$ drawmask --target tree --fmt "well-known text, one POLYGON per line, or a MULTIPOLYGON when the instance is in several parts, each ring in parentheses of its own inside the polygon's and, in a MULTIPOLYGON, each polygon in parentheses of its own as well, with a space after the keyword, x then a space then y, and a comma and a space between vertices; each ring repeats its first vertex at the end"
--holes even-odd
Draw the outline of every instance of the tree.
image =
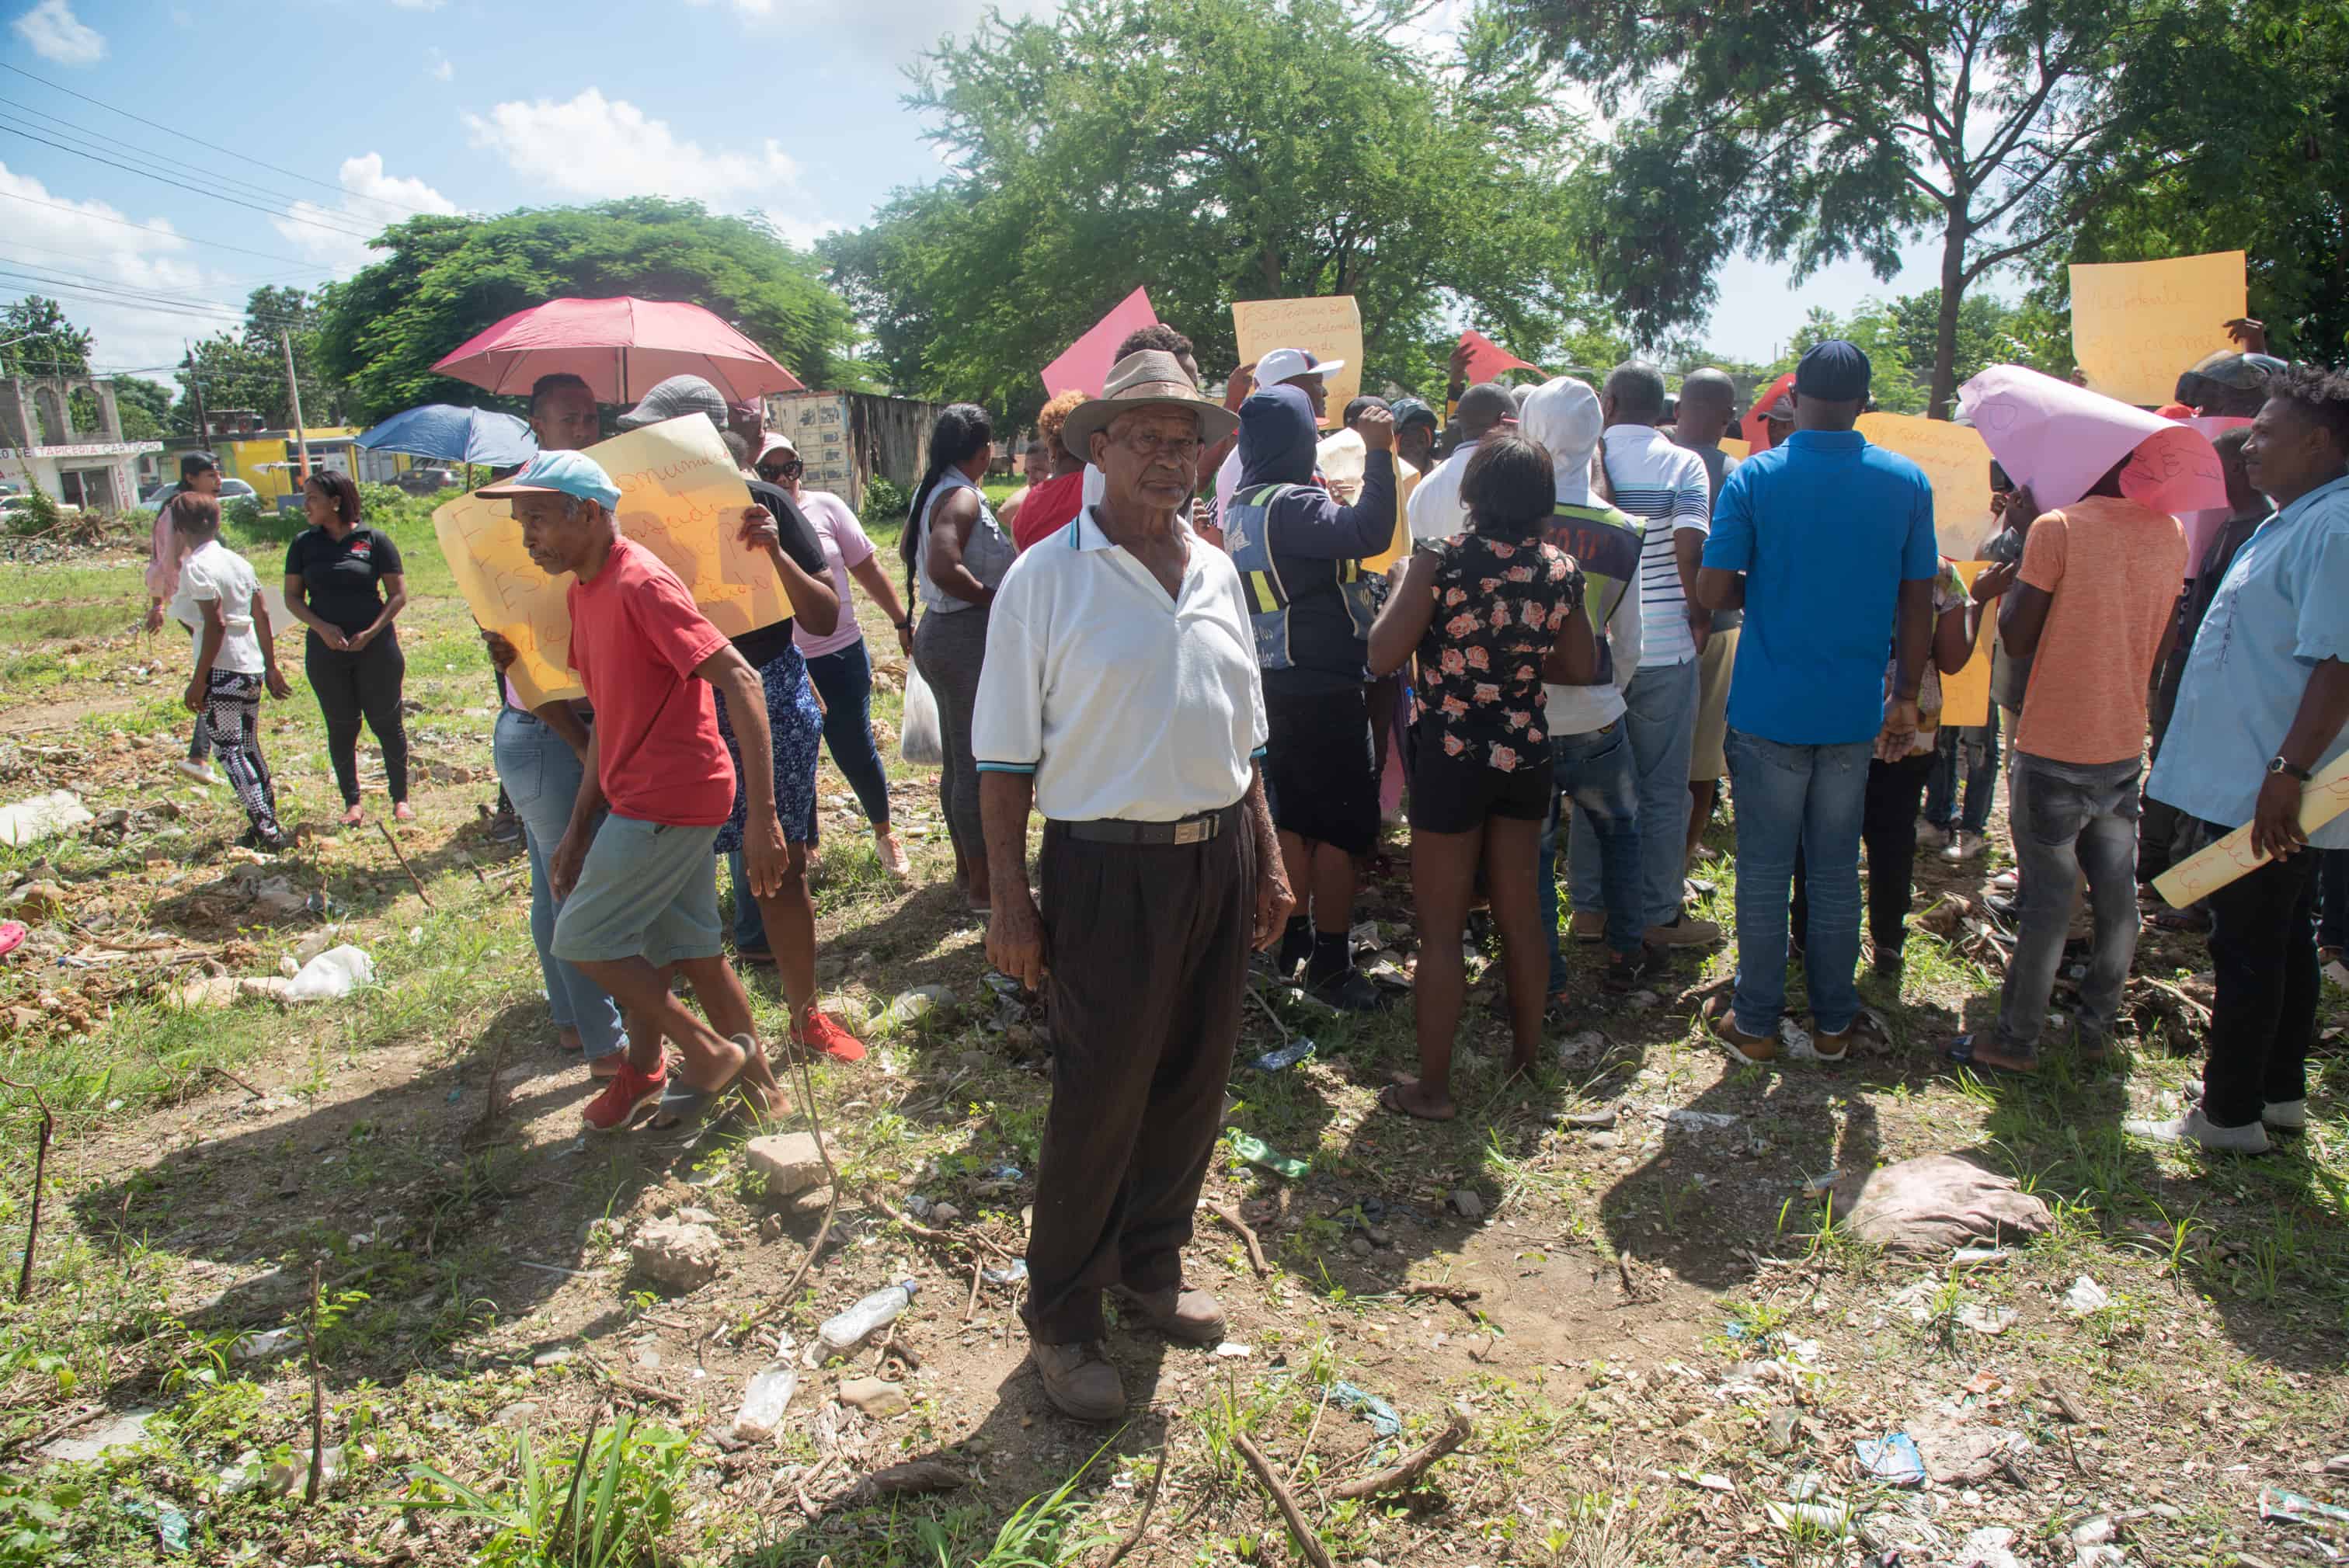
POLYGON ((970 398, 1024 419, 1044 397, 1037 372, 1123 295, 1143 284, 1161 316, 1191 336, 1210 376, 1235 362, 1231 301, 1351 294, 1359 301, 1368 348, 1368 385, 1441 386, 1454 313, 1469 316, 1527 358, 1555 360, 1568 344, 1595 357, 1621 349, 1589 309, 1574 255, 1575 214, 1566 177, 1582 142, 1577 123, 1528 85, 1440 68, 1391 37, 1383 15, 1336 0, 1078 0, 1049 20, 990 18, 972 36, 926 56, 906 102, 936 121, 930 135, 955 172, 937 185, 895 192, 869 226, 818 247, 874 337, 887 378, 917 397, 970 398))
POLYGON ((1798 279, 1828 262, 1857 254, 1889 278, 1902 242, 1932 233, 1941 240, 1940 288, 1928 392, 1932 411, 1944 414, 1955 385, 1961 312, 1968 289, 1993 267, 2032 256, 2068 235, 2122 158, 2160 157, 2157 135, 2182 136, 2186 128, 2149 112, 2125 79, 2140 67, 2166 77, 2225 33, 2228 7, 2212 0, 1875 0, 1724 6, 1698 0, 1487 0, 1489 24, 1520 29, 1535 63, 1593 85, 1609 114, 1625 111, 1615 142, 1591 172, 1609 221, 1598 226, 1599 269, 1605 287, 1651 333, 1697 319, 1712 304, 1716 266, 1738 246, 1794 263, 1798 279))
POLYGON ((88 374, 93 334, 72 325, 58 302, 35 294, 0 308, 0 376, 47 376, 88 374))
POLYGON ((316 343, 323 305, 300 289, 264 285, 248 295, 245 324, 240 333, 222 333, 194 343, 190 351, 191 362, 178 372, 184 394, 173 425, 184 433, 196 430, 191 387, 201 384, 204 406, 212 413, 232 409, 254 409, 266 428, 291 427, 295 407, 285 379, 284 333, 291 336, 305 423, 315 428, 341 423, 345 393, 339 383, 318 370, 316 343))
POLYGON ((114 381, 118 411, 124 438, 129 440, 159 439, 171 428, 171 393, 155 382, 134 377, 120 377, 114 381))
POLYGON ((698 304, 730 322, 812 387, 833 386, 856 375, 846 357, 854 329, 845 306, 823 284, 811 257, 793 250, 760 220, 711 215, 696 202, 642 197, 574 208, 522 211, 493 218, 421 216, 387 229, 376 243, 388 256, 325 293, 316 346, 320 373, 344 387, 353 418, 371 421, 424 402, 493 405, 491 394, 432 373, 432 363, 507 315, 555 297, 632 295, 698 304))

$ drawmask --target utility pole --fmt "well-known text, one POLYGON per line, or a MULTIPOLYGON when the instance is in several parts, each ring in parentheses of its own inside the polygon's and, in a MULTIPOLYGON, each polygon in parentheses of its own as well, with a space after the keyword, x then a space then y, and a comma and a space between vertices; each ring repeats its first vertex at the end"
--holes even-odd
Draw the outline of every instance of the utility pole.
POLYGON ((290 344, 290 334, 282 326, 281 339, 292 411, 298 448, 300 478, 305 482, 311 475, 311 465, 290 344))
POLYGON ((183 338, 183 347, 186 351, 185 364, 187 367, 189 392, 194 406, 198 428, 196 443, 200 449, 208 449, 211 444, 211 435, 201 387, 201 381, 193 357, 191 346, 183 338))

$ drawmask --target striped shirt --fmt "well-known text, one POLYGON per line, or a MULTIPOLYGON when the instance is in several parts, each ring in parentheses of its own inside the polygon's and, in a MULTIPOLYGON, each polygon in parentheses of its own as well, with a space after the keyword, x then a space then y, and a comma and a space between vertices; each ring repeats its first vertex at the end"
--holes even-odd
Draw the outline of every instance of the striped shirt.
POLYGON ((1674 546, 1675 534, 1691 531, 1701 538, 1709 531, 1712 499, 1704 462, 1696 451, 1676 446, 1665 433, 1647 425, 1612 425, 1603 431, 1602 453, 1616 508, 1643 521, 1641 668, 1674 665, 1694 659, 1697 651, 1687 621, 1687 603, 1674 546))

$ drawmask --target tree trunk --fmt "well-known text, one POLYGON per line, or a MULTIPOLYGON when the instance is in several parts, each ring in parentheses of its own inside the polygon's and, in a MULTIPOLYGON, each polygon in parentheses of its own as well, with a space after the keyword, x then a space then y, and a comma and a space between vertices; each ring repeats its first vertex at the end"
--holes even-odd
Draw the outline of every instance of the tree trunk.
POLYGON ((1928 418, 1948 420, 1955 387, 1955 355, 1960 307, 1962 302, 1964 255, 1968 234, 1961 214, 1953 212, 1945 233, 1933 366, 1930 385, 1928 418))

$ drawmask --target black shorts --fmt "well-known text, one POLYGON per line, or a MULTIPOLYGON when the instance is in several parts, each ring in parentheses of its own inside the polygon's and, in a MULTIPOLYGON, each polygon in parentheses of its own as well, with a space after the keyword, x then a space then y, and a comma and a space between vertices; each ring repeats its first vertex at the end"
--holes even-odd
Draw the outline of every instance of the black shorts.
POLYGON ((1423 719, 1411 783, 1409 818, 1413 830, 1443 833, 1468 832, 1481 828, 1487 819, 1496 817, 1540 822, 1549 811, 1553 773, 1546 745, 1514 771, 1501 771, 1478 759, 1451 757, 1444 752, 1441 737, 1427 719, 1423 719))
POLYGON ((1366 687, 1357 686, 1311 696, 1265 692, 1268 737, 1264 769, 1268 801, 1276 829, 1354 854, 1367 854, 1376 844, 1380 824, 1377 770, 1372 756, 1366 687))

